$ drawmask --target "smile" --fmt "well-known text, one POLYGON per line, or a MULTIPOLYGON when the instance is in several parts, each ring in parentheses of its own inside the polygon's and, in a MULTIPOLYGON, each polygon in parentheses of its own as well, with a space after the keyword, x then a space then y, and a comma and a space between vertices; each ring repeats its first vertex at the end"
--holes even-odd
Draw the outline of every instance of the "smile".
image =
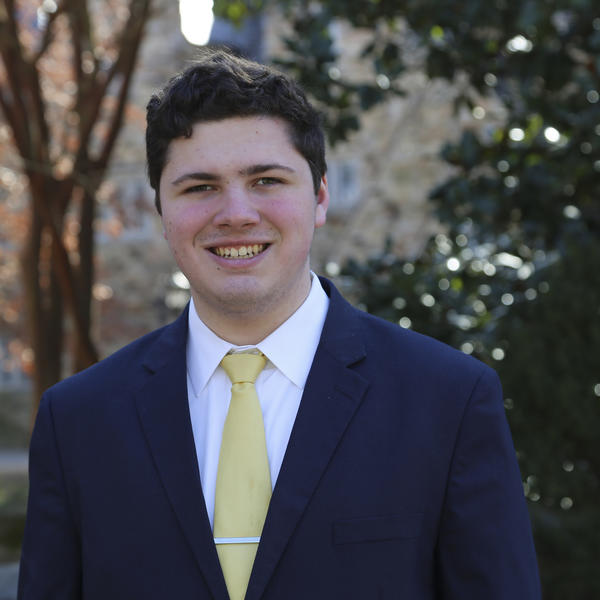
POLYGON ((263 252, 266 248, 268 244, 253 244, 255 245, 250 245, 234 247, 217 247, 211 248, 211 252, 221 257, 230 259, 237 258, 235 259, 244 258, 251 258, 263 252))

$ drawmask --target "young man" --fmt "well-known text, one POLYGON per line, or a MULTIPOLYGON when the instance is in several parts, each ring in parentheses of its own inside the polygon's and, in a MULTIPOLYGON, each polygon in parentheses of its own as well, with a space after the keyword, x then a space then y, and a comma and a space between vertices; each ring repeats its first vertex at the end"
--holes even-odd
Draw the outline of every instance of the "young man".
POLYGON ((148 105, 148 171, 168 244, 191 285, 192 302, 176 322, 137 341, 102 362, 48 390, 42 401, 31 446, 29 505, 18 594, 22 600, 59 599, 308 599, 359 598, 530 600, 539 598, 537 568, 524 498, 497 377, 490 368, 438 342, 367 315, 346 304, 331 283, 310 273, 308 257, 314 230, 325 223, 328 200, 323 138, 317 114, 295 83, 272 69, 219 52, 208 53, 167 85, 148 105), (261 363, 242 379, 231 372, 239 357, 246 366, 261 363))

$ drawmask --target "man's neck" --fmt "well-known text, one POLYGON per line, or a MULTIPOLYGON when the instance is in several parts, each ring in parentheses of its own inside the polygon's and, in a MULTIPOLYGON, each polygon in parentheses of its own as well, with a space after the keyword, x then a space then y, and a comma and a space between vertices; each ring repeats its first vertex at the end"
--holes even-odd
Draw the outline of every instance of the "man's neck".
POLYGON ((205 305, 194 296, 194 305, 198 316, 206 326, 222 339, 227 341, 237 346, 254 345, 259 343, 274 331, 290 317, 305 301, 310 291, 311 284, 309 279, 307 287, 295 302, 282 303, 269 307, 264 307, 260 310, 251 310, 225 314, 221 311, 216 311, 205 305))

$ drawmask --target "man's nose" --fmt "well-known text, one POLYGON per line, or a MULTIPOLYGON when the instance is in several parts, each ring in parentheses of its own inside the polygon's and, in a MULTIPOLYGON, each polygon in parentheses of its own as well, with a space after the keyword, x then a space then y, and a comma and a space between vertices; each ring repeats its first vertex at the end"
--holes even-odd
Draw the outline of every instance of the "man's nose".
POLYGON ((223 227, 234 227, 238 228, 256 224, 260 221, 260 214, 252 200, 251 195, 247 190, 237 187, 225 188, 221 195, 220 204, 214 218, 214 224, 223 227))

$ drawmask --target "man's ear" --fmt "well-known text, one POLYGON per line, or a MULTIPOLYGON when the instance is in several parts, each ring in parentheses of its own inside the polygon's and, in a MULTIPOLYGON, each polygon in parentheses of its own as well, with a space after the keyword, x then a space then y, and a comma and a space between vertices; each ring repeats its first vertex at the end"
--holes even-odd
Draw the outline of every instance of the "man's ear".
POLYGON ((317 201, 315 216, 315 227, 318 228, 324 225, 326 221, 326 215, 329 203, 329 193, 326 175, 322 175, 321 181, 319 189, 316 197, 317 201))

